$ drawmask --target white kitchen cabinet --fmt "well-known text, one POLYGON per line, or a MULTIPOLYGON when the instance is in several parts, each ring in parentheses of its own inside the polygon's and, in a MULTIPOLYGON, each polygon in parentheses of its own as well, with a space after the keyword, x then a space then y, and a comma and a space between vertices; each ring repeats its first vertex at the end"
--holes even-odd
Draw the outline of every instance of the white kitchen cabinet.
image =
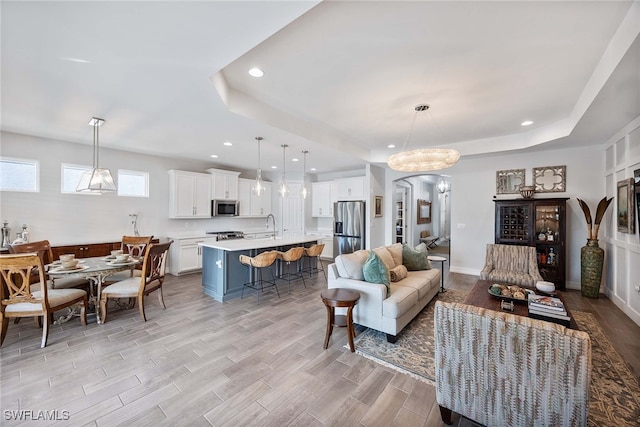
POLYGON ((202 268, 202 248, 198 243, 215 243, 216 239, 203 237, 205 238, 198 238, 178 239, 171 245, 169 257, 169 270, 171 274, 176 275, 200 271, 202 268))
POLYGON ((333 217, 333 203, 332 192, 333 182, 314 182, 312 185, 311 199, 312 197, 312 217, 333 217))
POLYGON ((364 177, 355 177, 351 178, 345 178, 336 180, 337 196, 337 200, 341 201, 346 200, 365 200, 364 187, 364 177))
POLYGON ((318 240, 319 243, 324 243, 325 245, 321 254, 320 257, 324 259, 329 259, 333 260, 333 238, 332 236, 330 237, 324 237, 318 240))
POLYGON ((238 183, 239 192, 238 196, 238 200, 240 204, 239 209, 239 216, 265 216, 271 213, 272 203, 271 204, 272 192, 272 186, 270 182, 263 182, 266 190, 260 195, 255 195, 252 191, 252 187, 256 180, 239 178, 238 183))
POLYGON ((206 169, 211 174, 213 185, 212 187, 211 198, 217 200, 238 200, 239 188, 238 188, 240 172, 229 171, 217 169, 206 169))
POLYGON ((211 177, 207 174, 193 172, 174 170, 169 170, 170 181, 169 192, 170 218, 211 218, 211 177))

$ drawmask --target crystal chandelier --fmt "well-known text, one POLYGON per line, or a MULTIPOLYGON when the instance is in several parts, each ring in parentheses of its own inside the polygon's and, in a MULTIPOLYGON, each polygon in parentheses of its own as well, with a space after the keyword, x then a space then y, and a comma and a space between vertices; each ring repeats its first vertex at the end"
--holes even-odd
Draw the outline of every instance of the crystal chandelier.
POLYGON ((259 136, 254 138, 258 141, 258 166, 255 181, 252 186, 252 192, 254 195, 261 196, 265 189, 261 174, 261 169, 260 144, 263 139, 264 138, 259 136))
POLYGON ((283 149, 283 171, 280 182, 278 186, 278 190, 277 190, 279 194, 282 198, 286 197, 289 193, 289 189, 286 183, 286 172, 285 155, 285 151, 288 146, 287 144, 282 144, 281 146, 283 149))
POLYGON ((421 104, 415 107, 416 112, 413 119, 408 137, 403 147, 403 151, 390 156, 388 160, 388 164, 391 169, 407 172, 429 171, 447 168, 454 165, 458 160, 460 156, 458 151, 452 149, 436 148, 426 148, 407 151, 408 146, 414 129, 415 123, 418 113, 429 109, 429 105, 421 104))
POLYGON ((306 199, 309 193, 309 189, 307 184, 306 169, 306 156, 308 152, 307 150, 302 150, 303 156, 303 177, 301 191, 301 195, 303 199, 306 199))
POLYGON ((111 192, 116 191, 116 187, 112 176, 109 169, 104 169, 99 167, 99 128, 104 123, 104 119, 93 117, 88 124, 93 127, 93 168, 89 171, 83 173, 76 189, 76 192, 90 192, 94 193, 111 192))

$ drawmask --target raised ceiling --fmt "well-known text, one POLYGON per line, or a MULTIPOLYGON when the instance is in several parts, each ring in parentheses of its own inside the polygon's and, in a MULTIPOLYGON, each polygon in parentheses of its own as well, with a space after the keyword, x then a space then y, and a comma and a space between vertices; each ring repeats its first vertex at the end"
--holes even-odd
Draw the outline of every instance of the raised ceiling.
POLYGON ((100 136, 102 146, 166 156, 207 160, 218 166, 240 169, 256 168, 255 136, 262 135, 262 169, 282 163, 281 143, 289 144, 287 160, 309 149, 308 165, 323 173, 360 168, 367 162, 382 163, 405 143, 417 103, 431 104, 430 114, 418 117, 409 149, 427 145, 457 148, 465 156, 541 147, 601 144, 640 113, 640 4, 628 1, 497 1, 281 2, 2 2, 2 130, 91 144, 91 128, 85 125, 92 115, 107 119, 100 136), (253 65, 262 68, 266 74, 257 80, 246 73, 253 65), (528 119, 535 123, 525 128, 519 124, 528 119))

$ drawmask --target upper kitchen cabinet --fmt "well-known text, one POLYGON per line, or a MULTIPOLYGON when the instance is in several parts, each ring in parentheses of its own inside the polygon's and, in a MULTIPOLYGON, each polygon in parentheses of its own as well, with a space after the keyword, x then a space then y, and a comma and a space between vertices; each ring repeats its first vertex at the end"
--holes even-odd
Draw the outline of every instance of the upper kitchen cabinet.
POLYGON ((239 178, 239 193, 238 197, 239 205, 239 216, 265 216, 271 213, 272 201, 271 203, 272 193, 272 186, 270 182, 263 182, 265 189, 261 195, 255 195, 252 191, 252 187, 255 182, 253 179, 247 179, 239 178))
POLYGON ((365 200, 364 187, 364 177, 355 177, 351 178, 347 178, 341 179, 336 180, 337 196, 337 201, 356 200, 365 200))
POLYGON ((312 217, 333 217, 333 204, 332 191, 333 183, 328 181, 324 182, 316 182, 312 183, 312 189, 311 193, 312 203, 312 217))
POLYGON ((208 174, 175 170, 169 170, 170 183, 169 190, 170 218, 211 218, 211 189, 212 185, 211 176, 208 174))
POLYGON ((238 200, 238 188, 240 172, 229 171, 217 169, 207 169, 207 172, 209 172, 213 182, 213 186, 211 194, 211 198, 215 200, 238 200))

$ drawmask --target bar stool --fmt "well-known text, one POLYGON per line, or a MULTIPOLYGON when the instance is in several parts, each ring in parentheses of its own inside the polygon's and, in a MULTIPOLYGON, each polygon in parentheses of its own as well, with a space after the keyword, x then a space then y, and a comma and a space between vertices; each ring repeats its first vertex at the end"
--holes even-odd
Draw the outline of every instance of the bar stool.
POLYGON ((280 277, 283 279, 287 279, 288 283, 288 291, 290 294, 291 286, 291 279, 298 277, 302 279, 304 287, 306 288, 306 284, 304 278, 304 276, 299 264, 301 259, 304 254, 305 248, 303 247, 294 247, 285 252, 277 251, 277 258, 285 263, 287 267, 287 271, 283 273, 280 277), (295 271, 291 273, 291 263, 295 263, 295 271))
POLYGON ((324 249, 325 245, 324 243, 320 244, 316 244, 304 249, 304 257, 308 259, 309 267, 303 269, 304 272, 309 272, 309 278, 313 272, 322 271, 326 281, 327 279, 326 272, 322 261, 320 257, 321 254, 324 249), (312 263, 315 257, 315 267, 312 263), (320 268, 318 268, 318 263, 320 264, 320 268))
POLYGON ((278 297, 280 297, 273 273, 270 268, 276 260, 278 253, 277 251, 268 251, 259 254, 254 257, 250 257, 246 255, 240 255, 239 259, 242 264, 248 266, 247 275, 249 279, 243 286, 241 297, 242 299, 244 295, 244 291, 246 287, 256 290, 257 302, 259 305, 260 294, 271 287, 275 288, 278 297), (266 268, 271 271, 272 279, 271 281, 264 280, 262 272, 266 268))

